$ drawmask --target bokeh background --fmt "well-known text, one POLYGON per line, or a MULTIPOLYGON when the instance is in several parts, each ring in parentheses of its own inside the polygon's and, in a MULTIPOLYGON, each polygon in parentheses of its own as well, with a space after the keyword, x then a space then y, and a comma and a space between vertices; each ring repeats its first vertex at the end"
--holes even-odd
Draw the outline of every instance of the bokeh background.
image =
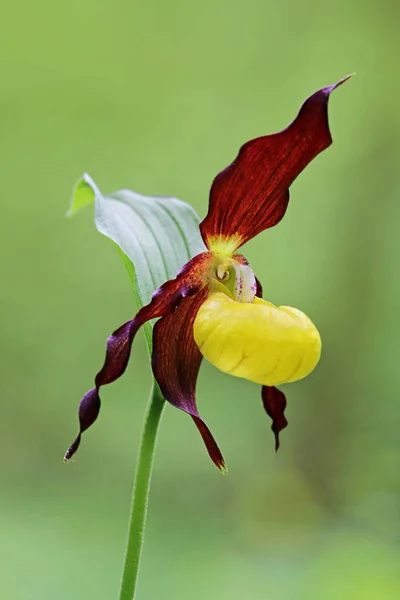
POLYGON ((292 187, 292 201, 283 223, 249 243, 244 251, 262 282, 267 299, 303 308, 319 326, 324 342, 323 360, 311 378, 287 387, 289 428, 283 432, 280 452, 275 456, 269 420, 262 411, 258 386, 226 376, 204 363, 198 385, 198 402, 228 461, 229 475, 222 477, 208 459, 197 432, 187 416, 168 407, 164 416, 155 466, 138 600, 172 599, 209 600, 303 600, 392 599, 400 597, 399 546, 399 332, 400 328, 398 258, 400 250, 398 44, 399 5, 391 0, 339 0, 335 2, 258 0, 149 1, 71 0, 65 4, 42 0, 4 4, 0 21, 1 309, 0 600, 115 599, 118 595, 132 482, 140 431, 151 380, 143 337, 138 338, 127 377, 104 390, 102 417, 85 438, 75 462, 64 466, 62 456, 76 432, 76 407, 102 361, 106 336, 134 312, 129 280, 110 242, 95 232, 90 209, 72 221, 64 218, 74 182, 86 170, 106 193, 125 187, 147 194, 173 195, 188 201, 204 216, 212 177, 232 160, 244 140, 286 127, 307 95, 355 70, 358 75, 334 94, 329 108, 334 145, 315 160, 292 187))

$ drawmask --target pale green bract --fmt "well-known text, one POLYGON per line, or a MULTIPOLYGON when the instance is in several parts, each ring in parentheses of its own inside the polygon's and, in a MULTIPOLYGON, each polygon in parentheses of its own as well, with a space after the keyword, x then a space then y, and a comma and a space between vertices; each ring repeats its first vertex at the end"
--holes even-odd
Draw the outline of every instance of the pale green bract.
MULTIPOLYGON (((94 203, 94 219, 97 230, 117 244, 120 255, 128 271, 132 283, 135 299, 139 308, 149 302, 153 292, 166 281, 175 277, 180 268, 195 255, 206 250, 199 231, 199 217, 190 205, 176 198, 156 196, 144 196, 130 190, 120 190, 104 196, 89 174, 84 174, 76 184, 67 216, 71 216, 87 205, 94 203)), ((151 324, 146 324, 145 329, 146 338, 150 351, 151 347, 151 324)))

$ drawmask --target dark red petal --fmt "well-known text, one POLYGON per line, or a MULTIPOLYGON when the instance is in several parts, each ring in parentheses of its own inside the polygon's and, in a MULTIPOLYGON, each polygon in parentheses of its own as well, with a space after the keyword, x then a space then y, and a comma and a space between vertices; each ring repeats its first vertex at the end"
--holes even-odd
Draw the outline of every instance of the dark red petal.
POLYGON ((263 290, 262 285, 258 279, 259 278, 255 277, 256 281, 256 297, 262 298, 263 296, 263 290))
POLYGON ((242 146, 237 157, 231 165, 217 175, 211 187, 208 214, 200 225, 201 234, 206 245, 210 247, 214 240, 229 238, 237 239, 237 248, 264 230, 277 224, 283 218, 289 199, 289 187, 299 174, 319 153, 330 145, 332 140, 329 128, 327 109, 329 97, 332 91, 348 79, 347 77, 338 83, 319 90, 305 101, 296 119, 284 131, 255 139, 242 146))
POLYGON ((226 470, 224 460, 220 450, 208 427, 199 415, 196 405, 195 392, 196 382, 202 358, 193 336, 193 325, 198 309, 207 296, 209 290, 203 289, 191 298, 184 298, 175 312, 159 320, 155 325, 153 333, 153 345, 152 366, 154 375, 159 385, 163 395, 171 404, 189 414, 193 419, 202 437, 211 458, 218 468, 222 471, 226 470))
POLYGON ((272 424, 271 428, 275 435, 275 450, 277 451, 280 445, 279 438, 279 433, 287 426, 288 422, 285 417, 284 413, 286 406, 286 396, 278 388, 269 386, 262 386, 262 399, 265 410, 272 420, 272 424))
POLYGON ((120 327, 108 338, 105 361, 102 368, 95 378, 95 388, 86 393, 79 406, 79 419, 80 429, 77 437, 66 453, 64 458, 65 462, 70 459, 79 447, 81 434, 92 425, 97 418, 100 408, 99 388, 103 385, 113 382, 123 374, 127 366, 134 337, 141 326, 146 322, 151 319, 167 315, 174 311, 183 298, 191 296, 203 288, 207 282, 207 275, 213 257, 210 253, 206 252, 193 258, 183 267, 174 280, 166 281, 153 295, 149 304, 141 308, 134 318, 120 327))

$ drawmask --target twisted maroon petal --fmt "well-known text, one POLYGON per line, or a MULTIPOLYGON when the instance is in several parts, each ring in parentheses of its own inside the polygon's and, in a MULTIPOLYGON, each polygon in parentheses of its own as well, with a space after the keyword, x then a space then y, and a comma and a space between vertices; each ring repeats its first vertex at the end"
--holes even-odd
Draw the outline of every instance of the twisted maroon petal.
POLYGON ((261 298, 263 297, 263 290, 262 285, 258 278, 256 277, 255 276, 256 284, 256 297, 261 298))
POLYGON ((195 256, 183 267, 174 280, 166 281, 153 295, 149 304, 141 308, 134 318, 121 326, 108 338, 105 361, 102 368, 95 378, 95 387, 85 394, 80 404, 78 413, 80 427, 78 435, 65 454, 64 460, 68 461, 78 449, 81 438, 81 434, 93 424, 97 418, 100 408, 99 388, 103 385, 113 382, 123 374, 128 364, 132 343, 137 332, 144 323, 153 318, 164 317, 174 311, 184 298, 191 296, 203 288, 207 282, 207 272, 213 258, 210 253, 206 252, 195 256))
POLYGON ((248 142, 241 148, 237 157, 227 168, 217 175, 211 187, 208 214, 200 225, 201 234, 207 247, 211 247, 214 241, 227 238, 232 238, 237 241, 236 249, 264 230, 277 224, 285 214, 289 199, 289 187, 299 174, 319 153, 330 145, 332 140, 329 128, 327 110, 329 97, 332 91, 347 80, 349 76, 335 84, 319 90, 306 100, 296 118, 287 128, 278 133, 261 137, 248 142))
POLYGON ((272 420, 272 424, 271 428, 275 436, 275 450, 277 451, 280 445, 279 438, 279 433, 287 426, 288 422, 285 417, 284 413, 286 406, 286 396, 278 388, 270 386, 262 386, 262 399, 265 410, 272 420))
POLYGON ((225 464, 222 454, 214 438, 206 424, 199 415, 196 405, 195 392, 196 382, 202 358, 193 336, 193 325, 198 309, 207 297, 208 289, 203 289, 192 297, 184 298, 175 312, 159 320, 155 325, 153 333, 153 345, 152 366, 154 375, 159 385, 163 395, 172 405, 188 413, 193 419, 202 437, 211 459, 221 471, 225 471, 225 464))

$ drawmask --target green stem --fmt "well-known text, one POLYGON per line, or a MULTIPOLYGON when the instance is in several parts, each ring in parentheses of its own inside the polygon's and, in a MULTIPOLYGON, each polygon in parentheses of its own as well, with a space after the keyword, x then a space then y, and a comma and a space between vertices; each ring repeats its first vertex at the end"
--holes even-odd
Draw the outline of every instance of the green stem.
POLYGON ((151 392, 143 429, 133 487, 130 518, 124 567, 119 600, 134 600, 143 545, 147 513, 150 486, 155 450, 162 413, 165 405, 165 401, 157 384, 155 383, 151 392))

